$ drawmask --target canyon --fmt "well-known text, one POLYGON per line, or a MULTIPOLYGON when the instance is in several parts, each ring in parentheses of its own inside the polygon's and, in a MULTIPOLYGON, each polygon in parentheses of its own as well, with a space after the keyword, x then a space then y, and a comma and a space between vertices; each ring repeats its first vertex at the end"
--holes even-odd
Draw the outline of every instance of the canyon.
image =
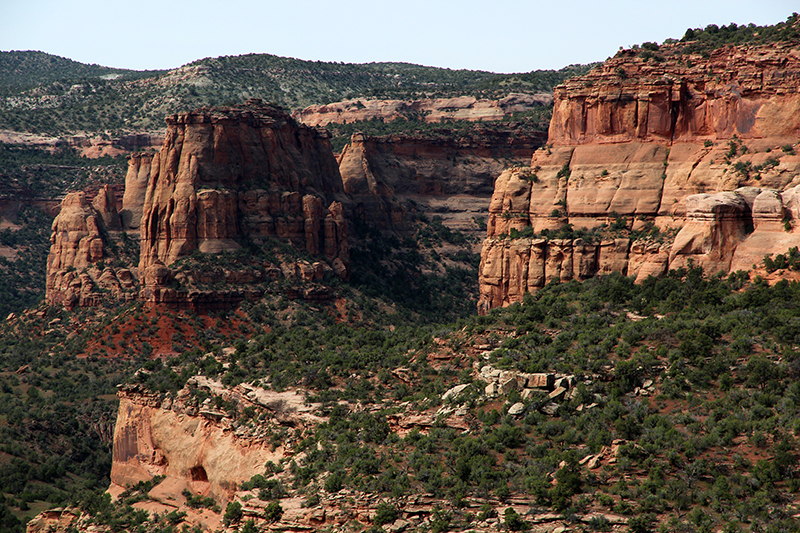
MULTIPOLYGON (((388 235, 412 236, 422 217, 441 216, 446 225, 472 237, 482 231, 477 219, 487 218, 478 278, 480 314, 518 302, 552 280, 568 282, 616 272, 642 282, 677 268, 702 267, 707 274, 751 269, 767 256, 800 246, 800 95, 800 52, 790 44, 765 47, 726 47, 704 56, 672 54, 658 62, 626 50, 588 74, 556 88, 549 138, 492 132, 447 139, 397 135, 373 137, 357 133, 337 158, 324 131, 295 122, 286 112, 254 99, 242 106, 201 109, 168 117, 166 137, 159 151, 131 155, 124 190, 107 186, 67 195, 54 222, 47 276, 47 302, 69 308, 97 306, 107 297, 199 312, 234 308, 244 300, 262 296, 276 280, 297 279, 310 288, 303 298, 328 297, 323 281, 349 277, 356 226, 363 223, 388 235), (274 241, 289 244, 295 251, 271 258, 254 251, 274 241)), ((187 508, 185 490, 224 503, 242 501, 244 517, 266 527, 268 499, 240 485, 278 465, 272 480, 290 481, 282 467, 314 450, 300 450, 304 433, 328 421, 309 389, 276 387, 244 382, 231 386, 197 373, 172 398, 131 383, 119 386, 110 493, 117 497, 138 483, 161 479, 138 508, 164 515, 179 508, 187 511, 187 522, 211 528, 221 527, 220 513, 187 508), (232 404, 259 415, 249 422, 220 406, 232 404)), ((528 400, 541 397, 540 414, 555 416, 562 398, 575 399, 591 378, 579 385, 576 376, 502 370, 485 363, 495 347, 487 341, 467 348, 470 366, 460 374, 480 383, 475 396, 512 416, 523 415, 528 400)), ((298 531, 373 524, 380 500, 370 494, 327 490, 321 505, 307 506, 298 495, 281 499, 285 514, 276 527, 298 531)), ((425 434, 439 422, 466 432, 476 425, 467 404, 453 401, 471 385, 459 382, 424 409, 412 410, 411 403, 374 405, 340 401, 355 413, 392 406, 387 424, 394 435, 425 434)), ((310 110, 299 118, 317 124, 376 117, 386 120, 407 111, 407 104, 378 108, 360 101, 310 110)), ((395 499, 405 514, 387 526, 396 531, 431 526, 439 500, 426 494, 395 499)), ((461 356, 449 342, 436 337, 424 363, 446 368, 461 356)), ((618 458, 621 439, 582 458, 591 470, 618 458)), ((205 355, 222 368, 248 349, 244 345, 205 355)), ((480 117, 475 102, 441 106, 442 114, 470 108, 463 120, 480 117)), ((650 378, 631 390, 633 396, 649 396, 659 384, 650 378)), ((532 502, 510 498, 501 504, 525 512, 532 502)), ((501 522, 486 516, 478 530, 497 530, 501 522)), ((386 371, 408 383, 409 368, 390 368, 386 371)), ((548 531, 561 515, 536 516, 548 531)), ((628 518, 609 514, 602 518, 621 527, 628 518)), ((477 515, 478 499, 465 503, 477 515)), ((587 401, 577 412, 598 405, 587 401)), ((147 379, 142 370, 133 381, 147 379)), ((632 322, 645 318, 628 313, 632 322)))
MULTIPOLYGON (((253 100, 240 107, 205 108, 167 118, 167 132, 159 152, 139 151, 129 156, 124 188, 107 186, 67 194, 53 223, 47 275, 47 301, 70 308, 98 305, 106 295, 125 302, 134 299, 200 311, 231 308, 246 298, 259 298, 275 279, 295 279, 304 284, 322 282, 330 274, 345 279, 349 274, 350 227, 356 222, 400 236, 414 235, 416 217, 441 217, 445 225, 478 241, 495 176, 510 166, 524 163, 545 138, 512 130, 477 130, 457 138, 398 135, 377 137, 355 134, 338 157, 333 156, 326 131, 299 124, 278 108, 253 100), (233 270, 213 266, 197 267, 197 255, 242 254, 245 246, 259 247, 272 240, 288 243, 314 259, 277 258, 248 261, 233 270), (226 286, 209 287, 222 278, 226 286)), ((311 298, 328 297, 323 283, 305 294, 311 298)))
POLYGON ((574 78, 556 88, 547 145, 534 153, 529 167, 507 171, 496 180, 481 257, 479 313, 520 301, 525 292, 535 290, 551 279, 563 281, 614 272, 643 279, 693 264, 710 273, 752 269, 767 254, 783 253, 800 244, 800 215, 796 200, 800 178, 800 159, 795 150, 800 134, 799 101, 800 63, 795 45, 787 43, 772 46, 726 47, 713 51, 707 59, 698 54, 681 56, 679 45, 663 45, 665 60, 643 59, 632 50, 624 51, 586 75, 574 78), (573 238, 572 230, 585 230, 586 235, 573 238))

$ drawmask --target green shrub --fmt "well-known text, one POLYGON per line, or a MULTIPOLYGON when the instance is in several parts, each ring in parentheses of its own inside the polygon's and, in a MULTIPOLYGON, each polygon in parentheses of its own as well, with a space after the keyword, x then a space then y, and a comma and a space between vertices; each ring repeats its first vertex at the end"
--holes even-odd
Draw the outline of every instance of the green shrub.
POLYGON ((374 524, 379 526, 394 522, 398 517, 398 511, 396 507, 390 504, 382 502, 377 505, 374 521, 373 519, 374 524))
POLYGON ((510 531, 522 531, 528 529, 528 524, 524 520, 512 507, 508 507, 504 513, 504 524, 506 528, 510 531))
POLYGON ((238 523, 241 519, 243 515, 242 507, 241 502, 235 501, 231 502, 227 505, 225 513, 223 517, 223 522, 226 527, 234 523, 238 523))
POLYGON ((269 522, 275 522, 281 519, 284 511, 279 501, 275 500, 270 502, 267 506, 264 511, 264 515, 265 519, 269 522))

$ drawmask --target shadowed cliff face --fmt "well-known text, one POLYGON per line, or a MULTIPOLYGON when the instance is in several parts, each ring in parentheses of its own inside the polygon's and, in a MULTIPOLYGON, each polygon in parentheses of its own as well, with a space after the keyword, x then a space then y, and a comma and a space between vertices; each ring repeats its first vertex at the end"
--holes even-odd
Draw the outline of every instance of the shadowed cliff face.
POLYGON ((437 138, 422 136, 392 135, 377 137, 355 134, 340 156, 339 164, 345 190, 352 201, 355 215, 381 228, 401 232, 413 229, 406 213, 408 204, 427 216, 441 216, 448 227, 469 234, 483 234, 474 221, 479 217, 485 218, 487 205, 492 192, 495 177, 508 166, 521 164, 529 159, 534 150, 543 144, 545 137, 514 131, 497 131, 485 129, 460 137, 437 138))
POLYGON ((784 253, 788 247, 800 245, 800 235, 796 234, 796 187, 800 182, 800 158, 794 150, 800 136, 800 51, 794 43, 760 47, 729 47, 714 51, 710 57, 671 55, 664 62, 647 61, 624 52, 583 77, 574 78, 557 88, 547 147, 534 152, 530 168, 506 171, 496 179, 482 255, 480 312, 521 300, 523 293, 540 287, 549 279, 570 280, 613 271, 641 279, 693 262, 711 272, 750 268, 769 253, 784 253), (611 226, 620 217, 626 217, 621 232, 601 232, 592 239, 549 239, 540 232, 551 232, 567 226, 588 229, 611 226), (678 231, 677 235, 631 241, 627 234, 649 223, 662 230, 678 231), (515 239, 522 231, 540 238, 515 239))

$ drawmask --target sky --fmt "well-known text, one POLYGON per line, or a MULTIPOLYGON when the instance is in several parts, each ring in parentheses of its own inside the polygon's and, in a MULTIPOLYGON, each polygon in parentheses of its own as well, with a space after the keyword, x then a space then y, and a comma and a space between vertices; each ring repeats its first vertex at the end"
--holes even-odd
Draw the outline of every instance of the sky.
POLYGON ((281 2, 245 0, 138 0, 130 3, 117 0, 0 0, 0 50, 38 50, 86 63, 138 70, 175 68, 205 57, 254 53, 267 53, 299 59, 359 63, 394 61, 457 69, 485 70, 500 73, 523 72, 605 60, 621 47, 682 37, 687 28, 702 28, 709 24, 776 24, 800 9, 797 0, 676 0, 653 2, 646 0, 551 0, 547 1, 497 0, 489 1, 402 0, 390 2, 379 0, 285 0, 281 2))

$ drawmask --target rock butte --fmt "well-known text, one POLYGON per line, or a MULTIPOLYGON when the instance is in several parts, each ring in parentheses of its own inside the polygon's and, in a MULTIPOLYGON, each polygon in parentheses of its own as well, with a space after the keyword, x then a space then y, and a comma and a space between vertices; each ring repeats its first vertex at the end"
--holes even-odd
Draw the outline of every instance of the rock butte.
POLYGON ((214 253, 239 249, 237 238, 245 236, 257 242, 266 237, 276 237, 290 242, 314 255, 325 255, 334 270, 345 273, 349 262, 347 227, 341 203, 335 199, 343 193, 342 181, 326 135, 312 128, 297 125, 286 113, 276 108, 253 101, 241 108, 206 109, 167 118, 167 135, 160 152, 152 159, 142 211, 139 273, 143 280, 143 298, 158 303, 172 303, 185 297, 172 289, 164 287, 171 275, 166 266, 195 251, 214 253))
POLYGON ((534 152, 530 168, 509 170, 498 176, 490 206, 486 240, 481 253, 479 312, 521 301, 523 294, 543 286, 549 279, 583 279, 600 273, 617 272, 642 279, 693 262, 709 272, 745 270, 760 262, 765 254, 785 252, 789 247, 800 245, 798 194, 800 159, 794 149, 800 135, 800 51, 796 45, 780 43, 767 46, 727 47, 713 51, 707 60, 698 55, 670 56, 664 62, 646 61, 626 51, 584 76, 575 78, 556 88, 547 147, 534 152), (620 216, 626 216, 636 230, 649 221, 662 230, 680 229, 672 241, 609 239, 598 242, 556 239, 512 239, 508 236, 529 226, 537 234, 571 224, 576 228, 595 228, 620 216))
MULTIPOLYGON (((121 204, 103 188, 90 203, 85 192, 68 193, 53 224, 47 279, 47 302, 73 307, 97 304, 101 296, 96 289, 111 289, 114 296, 128 298, 141 297, 147 301, 197 309, 231 306, 244 297, 243 291, 235 289, 206 294, 167 287, 175 274, 167 266, 195 251, 214 253, 239 249, 238 240, 243 237, 259 242, 263 238, 277 237, 326 260, 308 267, 314 272, 306 273, 304 265, 285 265, 289 271, 315 277, 321 272, 333 272, 346 277, 349 261, 347 224, 342 201, 349 202, 326 133, 296 124, 284 111, 252 100, 245 106, 199 110, 167 118, 167 135, 159 153, 131 155, 121 204), (140 263, 120 270, 103 265, 109 244, 123 236, 140 247, 140 263)), ((234 284, 239 277, 233 273, 225 279, 234 284)))

